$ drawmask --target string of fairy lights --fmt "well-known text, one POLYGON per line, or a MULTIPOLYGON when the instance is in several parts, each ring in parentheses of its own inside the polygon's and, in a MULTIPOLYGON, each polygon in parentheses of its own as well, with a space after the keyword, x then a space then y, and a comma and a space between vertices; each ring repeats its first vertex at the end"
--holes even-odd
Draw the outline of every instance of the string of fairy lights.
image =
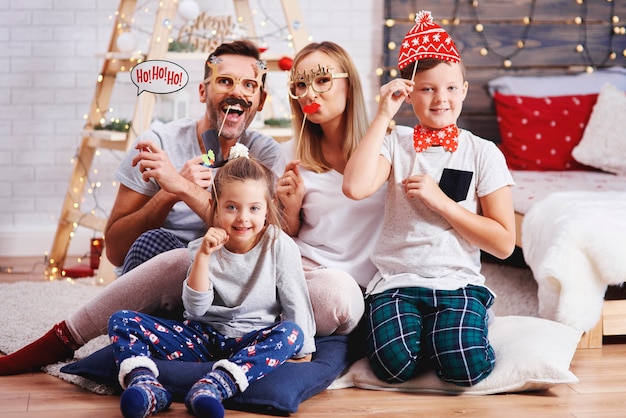
MULTIPOLYGON (((483 8, 489 6, 478 0, 455 0, 452 4, 451 13, 438 21, 454 38, 454 33, 463 25, 470 25, 480 42, 477 52, 481 57, 496 57, 502 68, 515 68, 516 62, 521 60, 524 53, 529 52, 528 41, 536 21, 537 0, 532 0, 524 7, 513 9, 521 15, 507 19, 521 28, 519 36, 512 45, 501 45, 501 39, 492 39, 488 34, 490 25, 503 24, 484 18, 483 8), (469 9, 467 13, 461 13, 464 7, 469 9)), ((615 49, 615 38, 626 36, 626 27, 615 13, 617 0, 593 0, 609 3, 608 15, 602 19, 607 28, 606 52, 602 60, 596 62, 589 48, 588 33, 589 0, 570 0, 579 6, 577 16, 563 17, 560 22, 555 20, 552 24, 574 25, 578 27, 579 38, 573 47, 580 55, 587 71, 591 72, 597 68, 608 65, 620 55, 626 56, 626 49, 621 51, 615 49)), ((108 17, 114 23, 117 33, 115 49, 130 56, 131 64, 139 64, 145 55, 140 45, 149 45, 153 33, 152 18, 163 2, 155 0, 145 0, 136 5, 135 10, 127 15, 118 10, 108 17), (145 28, 147 21, 151 27, 145 28), (141 36, 146 38, 140 43, 141 36)), ((219 37, 219 43, 244 38, 255 40, 262 49, 278 42, 292 48, 291 40, 287 24, 276 20, 263 2, 259 0, 252 13, 265 32, 254 36, 247 36, 244 29, 234 28, 229 35, 220 34, 213 30, 207 30, 197 35, 209 39, 219 37)), ((402 39, 392 39, 394 27, 399 24, 409 27, 414 23, 415 16, 414 12, 403 18, 392 17, 393 1, 387 0, 385 4, 384 37, 385 52, 383 59, 384 63, 374 71, 382 79, 397 77, 397 48, 402 39)), ((165 19, 160 23, 170 33, 174 33, 197 18, 202 11, 196 0, 175 0, 177 15, 175 19, 165 19)), ((88 185, 87 193, 94 202, 89 214, 96 215, 100 213, 106 217, 106 211, 102 206, 98 195, 104 184, 96 179, 99 170, 95 167, 82 180, 88 185)), ((99 124, 103 126, 112 124, 125 125, 118 117, 106 117, 115 113, 112 107, 102 108, 96 103, 99 124)), ((76 152, 71 161, 78 164, 86 168, 76 152)), ((85 203, 85 197, 80 195, 75 203, 76 208, 85 203)), ((69 237, 74 236, 80 222, 75 222, 69 237)), ((245 26, 242 17, 236 16, 236 23, 245 26)), ((172 43, 175 39, 171 36, 159 41, 172 43)), ((413 0, 413 11, 423 9, 413 0)), ((116 159, 121 160, 115 151, 108 150, 116 159)), ((99 86, 105 76, 100 74, 97 81, 99 86)), ((121 67, 122 72, 131 70, 132 65, 128 68, 121 67)), ((113 190, 117 188, 117 183, 112 181, 113 190)), ((100 157, 100 151, 96 151, 95 157, 100 157)), ((88 120, 89 116, 85 114, 83 119, 88 120)), ((124 129, 135 129, 132 125, 124 129)))
MULTIPOLYGON (((588 73, 600 67, 611 65, 621 55, 626 57, 626 49, 616 51, 615 42, 616 37, 626 35, 626 28, 615 11, 617 0, 594 0, 592 5, 589 0, 570 0, 579 7, 576 16, 566 16, 546 22, 538 22, 535 17, 538 0, 531 0, 526 11, 522 5, 511 9, 513 13, 520 12, 521 16, 499 21, 483 18, 481 10, 490 6, 478 0, 454 0, 449 17, 439 17, 438 23, 448 31, 453 38, 456 31, 463 25, 469 26, 480 42, 480 47, 475 49, 481 57, 496 57, 503 69, 514 68, 516 61, 521 61, 521 55, 532 50, 527 44, 534 25, 539 23, 555 25, 574 25, 578 28, 579 40, 572 40, 571 48, 581 56, 581 61, 588 73), (591 24, 606 26, 606 51, 600 60, 593 58, 588 37, 588 30, 591 24), (494 39, 487 35, 489 26, 497 26, 507 24, 511 27, 521 26, 521 32, 517 40, 510 45, 494 46, 502 41, 501 37, 494 39), (588 9, 592 6, 601 6, 600 1, 608 4, 607 16, 600 22, 590 22, 588 9), (468 7, 467 18, 462 19, 462 7, 468 7)), ((414 24, 415 14, 411 13, 405 18, 393 17, 393 1, 386 1, 385 42, 386 47, 384 63, 377 71, 377 75, 392 78, 398 77, 396 67, 398 40, 390 38, 398 33, 391 30, 399 23, 407 27, 414 24)), ((474 53, 474 48, 463 51, 464 55, 474 53)), ((416 2, 414 0, 414 9, 418 11, 416 2)), ((593 50, 596 57, 600 54, 593 50)), ((623 39, 620 45, 625 45, 623 39)), ((457 44, 462 44, 462 39, 457 44)))
MULTIPOLYGON (((129 72, 134 65, 141 63, 145 56, 145 52, 140 45, 149 45, 152 40, 154 23, 153 16, 162 5, 162 1, 146 0, 137 4, 131 12, 127 13, 117 10, 108 17, 117 31, 115 42, 115 50, 129 61, 131 66, 120 66, 120 72, 129 72), (142 42, 140 37, 146 37, 142 42)), ((251 36, 246 34, 243 25, 254 23, 244 21, 240 15, 235 20, 243 28, 233 28, 226 36, 213 30, 197 33, 194 35, 210 39, 214 39, 220 43, 243 38, 254 40, 263 49, 277 42, 285 44, 287 48, 293 48, 292 40, 287 25, 274 19, 271 12, 261 0, 251 12, 265 32, 251 36)), ((92 200, 93 204, 90 210, 83 210, 80 219, 72 223, 72 229, 69 233, 69 239, 74 238, 83 220, 87 215, 108 217, 108 213, 101 203, 99 195, 105 184, 97 179, 99 170, 94 162, 91 169, 81 160, 78 149, 70 160, 70 164, 80 166, 85 175, 78 180, 86 186, 86 193, 81 196, 74 190, 71 194, 75 200, 72 206, 77 209, 86 204, 88 199, 92 200)), ((199 16, 201 12, 199 5, 195 0, 175 0, 177 15, 175 19, 164 18, 160 23, 168 33, 174 34, 199 16)), ((131 124, 113 115, 116 110, 112 107, 106 107, 96 102, 95 109, 98 129, 114 126, 114 130, 125 132, 132 131, 135 136, 139 134, 131 124)), ((54 269, 55 261, 50 259, 45 253, 45 263, 48 267, 47 275, 54 269)), ((104 78, 111 75, 98 74, 96 88, 101 89, 104 78)), ((122 158, 119 152, 109 149, 108 152, 119 162, 122 158)), ((172 44, 176 39, 171 36, 157 41, 172 44)), ((91 123, 89 114, 84 114, 83 118, 87 123, 87 129, 91 123)), ((94 159, 101 157, 101 150, 95 150, 94 159)), ((111 181, 112 190, 116 190, 118 185, 116 181, 111 181)), ((88 254, 84 254, 76 260, 80 264, 88 254)), ((93 95, 97 99, 101 94, 93 95)), ((97 231, 93 231, 95 239, 97 231)), ((51 276, 58 274, 57 270, 51 276)))

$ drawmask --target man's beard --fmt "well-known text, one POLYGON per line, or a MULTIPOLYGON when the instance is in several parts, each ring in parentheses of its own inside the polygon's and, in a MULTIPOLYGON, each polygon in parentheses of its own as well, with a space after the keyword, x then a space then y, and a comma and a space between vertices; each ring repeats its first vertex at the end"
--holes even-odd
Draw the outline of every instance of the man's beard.
POLYGON ((228 127, 228 121, 223 120, 228 116, 220 110, 212 113, 210 119, 209 117, 210 126, 218 132, 223 121, 224 122, 223 126, 220 133, 220 136, 226 139, 231 140, 236 140, 240 138, 240 137, 250 124, 252 120, 249 115, 244 113, 241 118, 245 118, 242 123, 240 120, 235 126, 228 127), (223 119, 219 120, 221 115, 223 119))

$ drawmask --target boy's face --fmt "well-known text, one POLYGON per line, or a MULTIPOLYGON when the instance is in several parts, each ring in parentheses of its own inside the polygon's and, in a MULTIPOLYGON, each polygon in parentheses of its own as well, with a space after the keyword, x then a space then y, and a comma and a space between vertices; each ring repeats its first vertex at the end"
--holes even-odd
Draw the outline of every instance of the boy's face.
POLYGON ((412 105, 415 114, 421 124, 428 128, 435 129, 440 129, 449 125, 455 124, 462 110, 462 104, 467 94, 468 84, 463 78, 461 65, 453 63, 442 63, 426 71, 416 73, 414 78, 415 84, 413 91, 406 100, 412 105))

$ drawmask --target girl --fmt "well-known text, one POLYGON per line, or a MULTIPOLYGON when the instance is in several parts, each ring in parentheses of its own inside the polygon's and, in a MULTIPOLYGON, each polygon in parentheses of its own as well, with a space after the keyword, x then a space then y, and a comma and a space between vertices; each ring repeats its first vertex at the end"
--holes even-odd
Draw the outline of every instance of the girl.
POLYGON ((277 187, 277 195, 284 210, 285 230, 294 238, 303 256, 303 263, 315 316, 318 335, 347 334, 356 327, 364 311, 363 295, 359 285, 364 287, 377 271, 369 258, 380 229, 380 221, 383 212, 384 190, 362 201, 353 201, 344 196, 341 189, 346 162, 367 130, 368 122, 359 75, 356 67, 347 52, 337 44, 330 42, 308 44, 295 56, 289 80, 290 105, 294 116, 293 132, 302 134, 283 145, 282 153, 274 166, 274 171, 280 178, 277 187))
POLYGON ((309 360, 315 349, 313 315, 297 247, 280 228, 277 209, 273 203, 274 181, 271 171, 253 159, 237 158, 230 161, 216 173, 210 217, 211 225, 204 237, 190 243, 189 250, 194 259, 187 278, 183 284, 183 302, 186 320, 182 322, 163 319, 132 311, 118 311, 109 319, 109 332, 119 370, 119 382, 125 390, 121 397, 121 410, 125 417, 143 417, 155 414, 169 407, 172 395, 157 381, 158 369, 150 357, 183 361, 216 361, 213 370, 192 386, 184 401, 190 412, 203 417, 223 417, 222 401, 246 389, 249 382, 260 379, 287 360, 293 357, 309 360))

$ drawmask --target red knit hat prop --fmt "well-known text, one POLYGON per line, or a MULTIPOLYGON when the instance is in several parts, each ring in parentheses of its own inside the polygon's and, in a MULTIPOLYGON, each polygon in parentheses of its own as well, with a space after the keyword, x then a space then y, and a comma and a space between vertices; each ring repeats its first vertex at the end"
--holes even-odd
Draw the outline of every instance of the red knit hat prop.
POLYGON ((406 34, 399 52, 398 67, 401 70, 412 63, 427 58, 433 58, 458 63, 460 62, 460 56, 452 39, 446 31, 434 22, 430 11, 422 11, 417 13, 415 19, 416 23, 410 31, 406 34))

